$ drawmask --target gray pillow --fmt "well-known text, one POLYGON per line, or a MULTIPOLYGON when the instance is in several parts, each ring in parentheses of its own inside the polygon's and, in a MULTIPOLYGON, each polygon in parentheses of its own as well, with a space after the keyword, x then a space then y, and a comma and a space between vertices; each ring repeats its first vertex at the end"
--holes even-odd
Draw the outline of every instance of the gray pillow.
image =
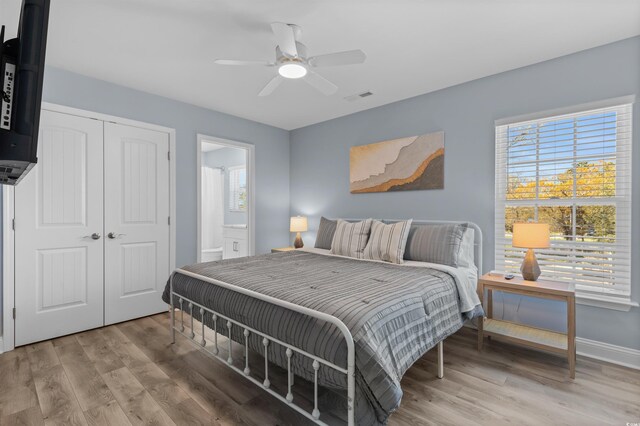
POLYGON ((467 224, 448 224, 430 225, 414 225, 410 230, 404 255, 404 259, 418 261, 442 264, 458 268, 460 249, 464 234, 467 228, 467 224))
POLYGON ((314 248, 327 249, 328 251, 331 247, 332 241, 336 230, 337 222, 338 221, 326 219, 325 217, 321 217, 314 248))

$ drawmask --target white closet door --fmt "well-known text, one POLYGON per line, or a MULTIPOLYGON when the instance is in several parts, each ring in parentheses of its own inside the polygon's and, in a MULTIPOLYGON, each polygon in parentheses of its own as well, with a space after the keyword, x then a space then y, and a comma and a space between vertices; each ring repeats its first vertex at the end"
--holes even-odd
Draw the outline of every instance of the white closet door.
POLYGON ((15 340, 17 346, 102 326, 103 320, 103 122, 96 120, 42 110, 41 114, 38 153, 38 163, 15 188, 15 302, 16 309, 15 340))
POLYGON ((169 163, 168 159, 169 135, 165 133, 112 123, 105 123, 105 185, 105 325, 160 312, 167 309, 167 305, 161 300, 162 291, 169 276, 169 163))

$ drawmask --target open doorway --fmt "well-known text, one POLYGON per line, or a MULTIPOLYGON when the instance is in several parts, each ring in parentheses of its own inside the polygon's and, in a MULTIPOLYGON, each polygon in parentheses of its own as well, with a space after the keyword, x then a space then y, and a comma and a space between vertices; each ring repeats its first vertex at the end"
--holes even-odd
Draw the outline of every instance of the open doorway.
POLYGON ((198 159, 197 163, 198 183, 198 205, 197 258, 198 262, 208 262, 247 256, 254 254, 253 222, 254 223, 253 183, 254 176, 253 145, 206 136, 198 134, 198 159))

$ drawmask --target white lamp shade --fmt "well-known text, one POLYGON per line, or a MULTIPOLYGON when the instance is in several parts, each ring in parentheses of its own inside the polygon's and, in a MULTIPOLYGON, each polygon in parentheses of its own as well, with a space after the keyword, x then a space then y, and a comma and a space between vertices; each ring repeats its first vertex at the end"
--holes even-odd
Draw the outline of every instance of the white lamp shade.
POLYGON ((548 248, 550 245, 550 231, 549 224, 541 223, 513 223, 513 234, 512 247, 533 249, 548 248))
POLYGON ((295 217, 291 217, 290 222, 290 232, 304 232, 308 230, 308 228, 307 217, 297 216, 295 217))

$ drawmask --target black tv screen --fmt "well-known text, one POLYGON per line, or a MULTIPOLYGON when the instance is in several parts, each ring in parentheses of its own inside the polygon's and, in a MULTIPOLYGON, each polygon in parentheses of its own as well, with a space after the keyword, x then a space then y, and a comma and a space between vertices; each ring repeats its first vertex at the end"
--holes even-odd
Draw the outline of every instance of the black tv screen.
POLYGON ((50 0, 23 0, 17 37, 4 42, 4 24, 0 36, 0 70, 1 74, 0 125, 0 184, 16 185, 37 162, 37 147, 46 47, 50 0))

